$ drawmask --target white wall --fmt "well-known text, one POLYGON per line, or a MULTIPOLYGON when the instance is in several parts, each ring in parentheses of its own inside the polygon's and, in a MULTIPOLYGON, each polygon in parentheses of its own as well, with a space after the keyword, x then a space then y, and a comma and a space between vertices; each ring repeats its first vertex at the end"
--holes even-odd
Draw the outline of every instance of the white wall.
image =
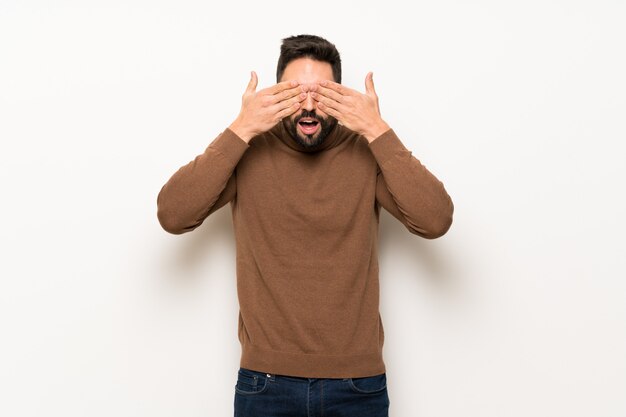
POLYGON ((413 3, 396 1, 243 3, 193 1, 1 1, 0 6, 0 110, 2 217, 0 280, 0 416, 231 416, 239 359, 233 232, 228 205, 192 233, 174 237, 161 229, 156 218, 156 194, 174 171, 194 158, 236 117, 251 69, 259 74, 259 89, 273 84, 281 38, 302 33, 321 34, 339 47, 344 63, 344 84, 363 91, 366 72, 373 71, 383 116, 417 157, 444 182, 455 203, 455 222, 446 236, 430 242, 411 235, 385 211, 380 223, 381 309, 386 332, 385 349, 392 417, 589 417, 626 416, 626 302, 624 154, 626 102, 625 3, 620 1, 446 1, 413 3))

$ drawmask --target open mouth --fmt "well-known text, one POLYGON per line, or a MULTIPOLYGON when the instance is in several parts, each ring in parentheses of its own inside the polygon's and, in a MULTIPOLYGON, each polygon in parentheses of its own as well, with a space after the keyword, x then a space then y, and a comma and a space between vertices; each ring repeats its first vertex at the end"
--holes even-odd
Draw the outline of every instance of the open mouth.
POLYGON ((299 128, 303 133, 308 135, 313 134, 318 130, 320 125, 319 121, 316 120, 312 118, 302 118, 298 123, 299 128))

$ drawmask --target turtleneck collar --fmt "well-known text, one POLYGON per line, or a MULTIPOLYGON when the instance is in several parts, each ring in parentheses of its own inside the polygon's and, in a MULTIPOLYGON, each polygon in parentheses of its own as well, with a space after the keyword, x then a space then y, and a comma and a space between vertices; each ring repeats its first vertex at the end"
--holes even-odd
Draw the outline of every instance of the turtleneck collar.
POLYGON ((307 153, 314 153, 331 148, 339 144, 347 137, 348 129, 338 123, 334 127, 320 146, 313 149, 306 148, 298 142, 295 141, 285 127, 282 121, 268 131, 271 134, 276 137, 287 146, 297 151, 307 153))

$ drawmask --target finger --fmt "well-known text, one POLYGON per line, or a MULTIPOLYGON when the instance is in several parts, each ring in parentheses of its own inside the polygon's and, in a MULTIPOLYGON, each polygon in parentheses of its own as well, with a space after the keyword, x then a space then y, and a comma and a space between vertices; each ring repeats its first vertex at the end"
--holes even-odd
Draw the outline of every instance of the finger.
POLYGON ((342 95, 352 95, 354 90, 351 89, 333 81, 328 80, 324 80, 319 83, 322 87, 325 87, 333 90, 342 95))
POLYGON ((298 110, 300 106, 300 102, 297 102, 283 109, 277 113, 277 116, 279 120, 289 116, 294 113, 298 110))
POLYGON ((268 94, 275 94, 281 91, 298 86, 298 81, 294 80, 288 80, 276 84, 272 86, 265 89, 264 92, 268 94))
POLYGON ((345 106, 342 104, 338 102, 333 99, 321 96, 318 95, 315 99, 318 103, 323 104, 321 105, 325 108, 330 108, 335 109, 341 112, 345 111, 345 106))
POLYGON ((318 108, 325 113, 336 118, 337 120, 341 121, 342 117, 341 118, 342 113, 339 111, 331 107, 324 105, 324 103, 318 101, 317 106, 318 108))
POLYGON ((340 103, 344 102, 343 101, 343 96, 337 92, 329 88, 328 88, 320 86, 317 88, 317 92, 312 92, 310 93, 313 98, 317 97, 318 94, 325 97, 332 99, 340 103))
POLYGON ((366 93, 369 94, 376 94, 375 91, 373 80, 373 73, 369 72, 366 77, 365 81, 366 93))
POLYGON ((274 112, 278 112, 295 104, 301 105, 300 104, 306 97, 306 93, 301 93, 304 94, 304 98, 300 95, 291 98, 290 99, 281 101, 271 106, 272 111, 274 112))
POLYGON ((277 103, 291 98, 296 96, 300 94, 302 99, 306 98, 306 93, 303 92, 302 86, 296 86, 296 87, 281 91, 281 92, 277 93, 272 96, 273 100, 272 101, 273 103, 277 103))
POLYGON ((258 83, 258 79, 256 73, 253 71, 251 71, 251 78, 246 89, 246 91, 250 92, 254 92, 256 88, 258 83))

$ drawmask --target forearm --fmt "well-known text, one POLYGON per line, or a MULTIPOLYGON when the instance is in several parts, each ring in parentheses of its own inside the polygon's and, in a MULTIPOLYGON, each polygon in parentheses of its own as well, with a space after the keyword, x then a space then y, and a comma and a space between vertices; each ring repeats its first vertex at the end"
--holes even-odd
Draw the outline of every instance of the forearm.
POLYGON ((370 142, 370 148, 381 170, 382 182, 394 201, 387 204, 394 204, 397 208, 396 213, 402 217, 403 222, 411 232, 426 238, 436 238, 444 235, 451 226, 454 208, 453 203, 442 182, 433 175, 401 142, 393 130, 388 130, 381 136, 370 142))
POLYGON ((167 231, 174 234, 181 234, 194 229, 205 219, 225 188, 238 162, 249 146, 229 128, 216 137, 203 153, 197 156, 191 161, 177 170, 161 189, 157 197, 157 217, 162 227, 167 231))

